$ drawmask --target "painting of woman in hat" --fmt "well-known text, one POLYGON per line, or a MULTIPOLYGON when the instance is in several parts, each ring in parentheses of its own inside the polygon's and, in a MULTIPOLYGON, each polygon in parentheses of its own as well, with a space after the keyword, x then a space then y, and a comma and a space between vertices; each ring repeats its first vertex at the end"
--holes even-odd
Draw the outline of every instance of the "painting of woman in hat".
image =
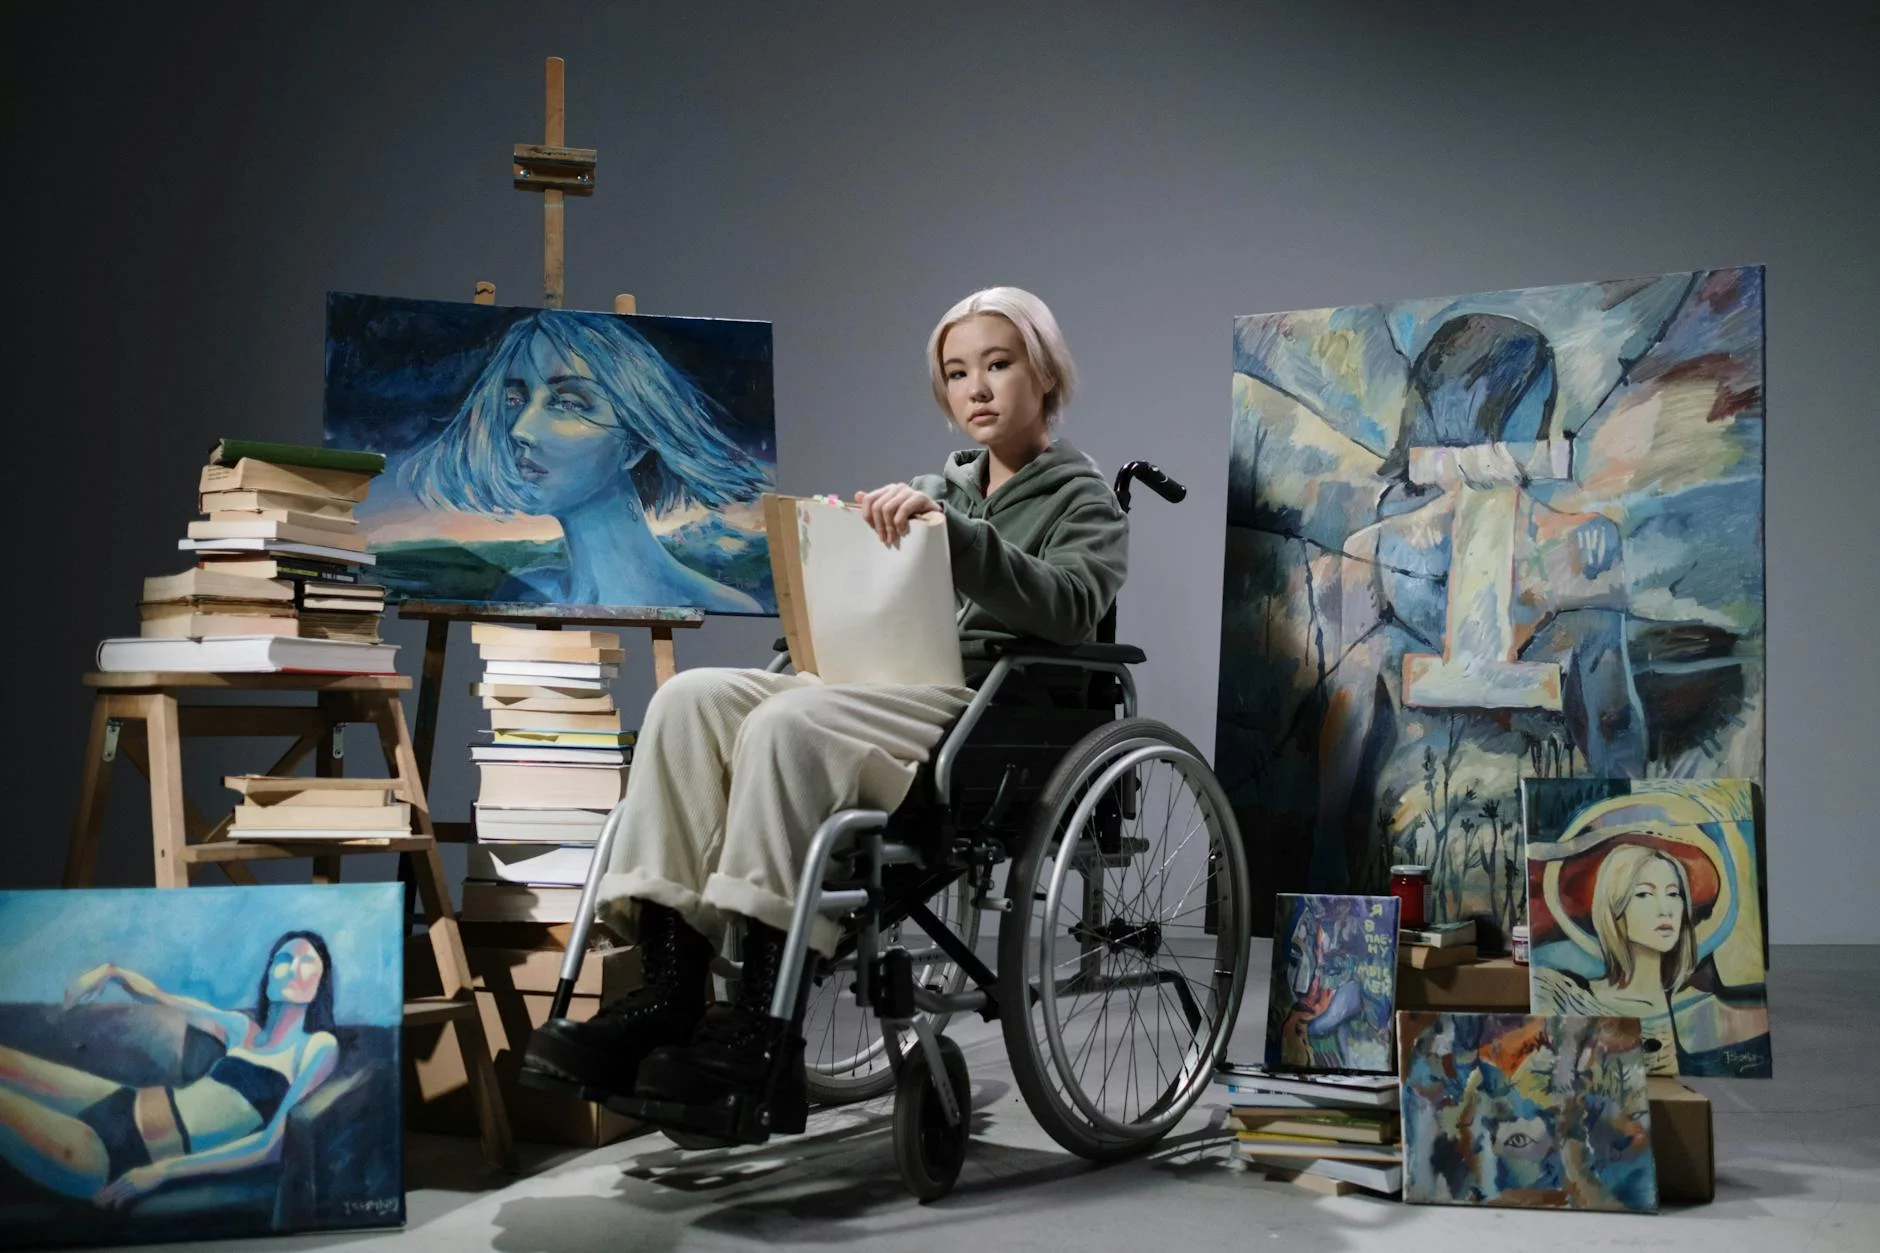
POLYGON ((1533 938, 1531 997, 1533 1013, 1629 1017, 1640 1020, 1652 1073, 1766 1078, 1771 1072, 1754 805, 1749 785, 1740 781, 1590 780, 1528 780, 1526 786, 1529 832, 1530 926, 1533 938))

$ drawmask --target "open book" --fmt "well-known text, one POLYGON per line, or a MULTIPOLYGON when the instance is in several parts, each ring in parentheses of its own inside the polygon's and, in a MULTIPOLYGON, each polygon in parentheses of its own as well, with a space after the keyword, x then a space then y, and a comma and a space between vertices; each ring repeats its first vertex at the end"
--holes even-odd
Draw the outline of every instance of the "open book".
POLYGON ((766 494, 763 501, 776 596, 793 665, 799 673, 814 673, 828 683, 964 685, 946 530, 939 513, 915 518, 898 548, 886 547, 864 519, 860 507, 827 498, 802 498, 766 494))

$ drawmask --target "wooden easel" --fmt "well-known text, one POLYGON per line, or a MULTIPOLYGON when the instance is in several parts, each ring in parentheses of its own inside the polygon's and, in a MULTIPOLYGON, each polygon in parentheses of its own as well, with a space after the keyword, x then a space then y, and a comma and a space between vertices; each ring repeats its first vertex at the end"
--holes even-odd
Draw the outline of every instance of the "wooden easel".
MULTIPOLYGON (((702 626, 704 611, 687 608, 411 600, 400 605, 399 617, 428 623, 413 739, 420 778, 428 789, 435 747, 436 727, 451 621, 480 621, 550 630, 572 627, 645 629, 650 633, 656 684, 662 684, 676 673, 673 630, 702 626)), ((551 56, 545 62, 545 132, 542 144, 515 144, 513 151, 514 187, 543 195, 543 305, 554 310, 563 307, 565 270, 564 197, 593 195, 598 151, 565 145, 565 61, 551 56)), ((464 841, 475 839, 470 822, 437 823, 438 839, 464 841)), ((492 282, 478 281, 474 289, 474 303, 493 306, 497 290, 492 282)), ((615 314, 637 313, 635 297, 624 293, 614 297, 615 314)))

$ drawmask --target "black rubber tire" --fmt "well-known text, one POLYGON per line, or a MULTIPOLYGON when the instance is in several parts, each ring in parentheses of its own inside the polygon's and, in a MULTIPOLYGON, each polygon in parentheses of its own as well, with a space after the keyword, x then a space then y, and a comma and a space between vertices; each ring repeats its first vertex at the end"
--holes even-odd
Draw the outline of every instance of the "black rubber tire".
MULTIPOLYGON (((1039 793, 1024 843, 1010 869, 1006 893, 1015 903, 1015 911, 1002 917, 999 938, 1000 1004, 1009 1009, 1001 1014, 1001 1025, 1016 1083, 1034 1117, 1056 1143, 1086 1160, 1102 1162, 1127 1158, 1151 1149, 1166 1132, 1126 1137, 1091 1126, 1067 1115, 1051 1089, 1050 1058, 1040 1058, 1030 1037, 1030 991, 1026 984, 1027 947, 1033 940, 1024 912, 1044 888, 1040 872, 1050 862, 1058 841, 1053 817, 1067 797, 1088 784, 1119 745, 1132 740, 1156 741, 1186 753, 1205 769, 1206 760, 1183 735, 1160 721, 1138 717, 1118 720, 1095 729, 1066 754, 1039 793)), ((1246 912, 1244 900, 1238 909, 1243 931, 1246 912)))
POLYGON ((896 1079, 896 1095, 893 1118, 893 1138, 896 1161, 902 1181, 919 1202, 925 1204, 948 1194, 956 1183, 964 1161, 971 1132, 971 1088, 969 1072, 959 1045, 944 1035, 938 1039, 939 1049, 961 1117, 957 1125, 948 1126, 939 1098, 929 1078, 930 1070, 925 1050, 917 1046, 910 1049, 896 1079))

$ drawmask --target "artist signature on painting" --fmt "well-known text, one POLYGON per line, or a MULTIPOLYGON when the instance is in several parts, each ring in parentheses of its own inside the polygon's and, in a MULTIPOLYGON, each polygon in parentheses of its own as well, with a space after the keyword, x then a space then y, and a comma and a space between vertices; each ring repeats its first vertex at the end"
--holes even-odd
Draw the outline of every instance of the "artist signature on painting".
POLYGON ((398 1212, 399 1204, 396 1198, 376 1198, 360 1200, 348 1200, 344 1202, 344 1211, 349 1216, 389 1216, 398 1212))
POLYGON ((1721 1059, 1724 1065, 1732 1067, 1750 1067, 1760 1065, 1764 1059, 1759 1052, 1727 1049, 1723 1051, 1721 1059))

